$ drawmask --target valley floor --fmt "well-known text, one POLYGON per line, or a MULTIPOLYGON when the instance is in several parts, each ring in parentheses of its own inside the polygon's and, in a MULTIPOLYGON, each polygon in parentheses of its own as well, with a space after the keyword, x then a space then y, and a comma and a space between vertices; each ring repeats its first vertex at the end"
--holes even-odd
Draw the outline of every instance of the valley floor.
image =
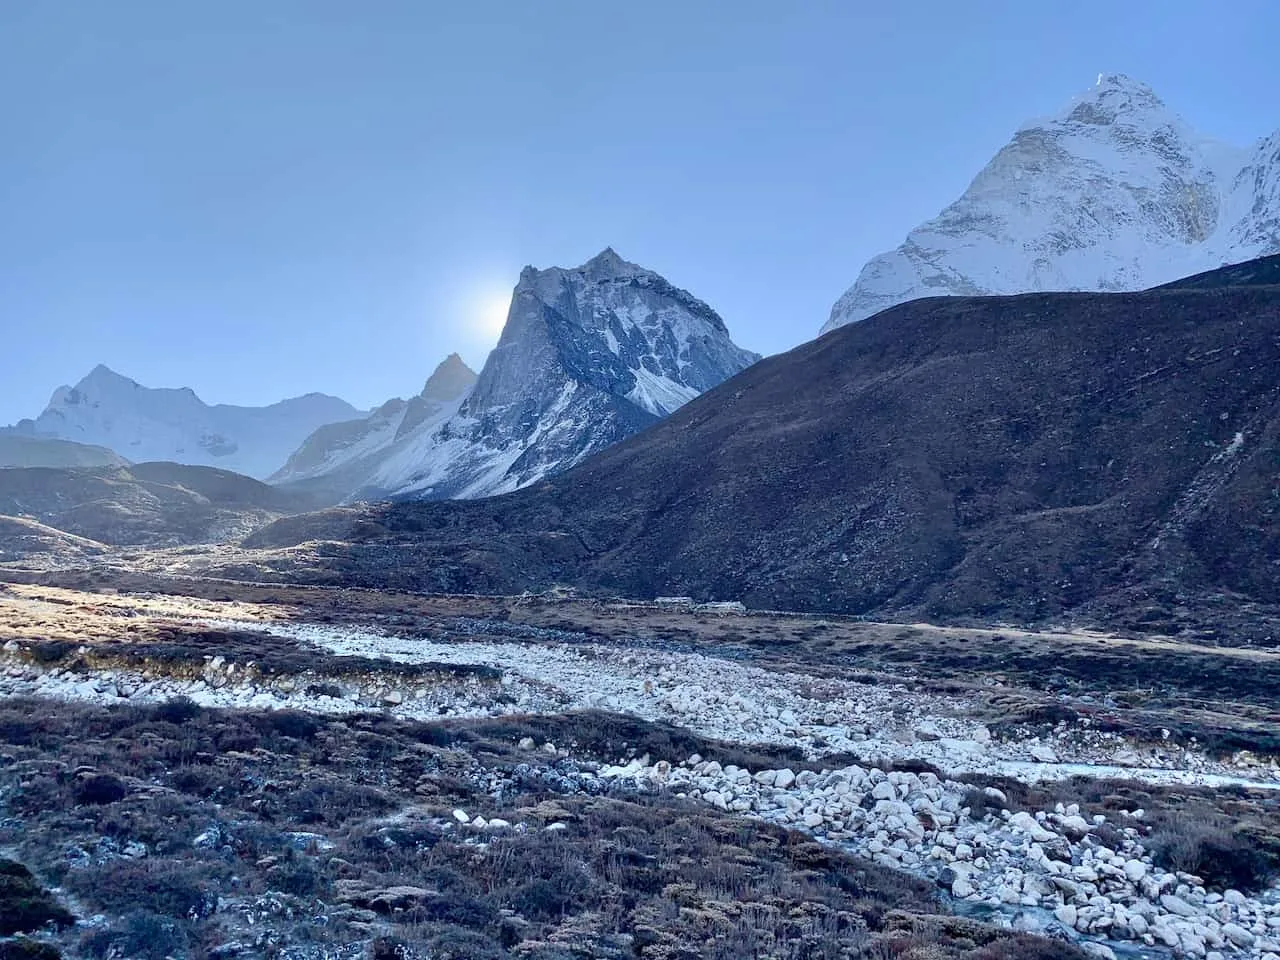
POLYGON ((58 932, 29 929, 70 956, 904 957, 1192 956, 1280 958, 1280 651, 1146 638, 908 625, 554 598, 434 597, 181 579, 105 571, 0 575, 0 840, 80 921, 58 932))

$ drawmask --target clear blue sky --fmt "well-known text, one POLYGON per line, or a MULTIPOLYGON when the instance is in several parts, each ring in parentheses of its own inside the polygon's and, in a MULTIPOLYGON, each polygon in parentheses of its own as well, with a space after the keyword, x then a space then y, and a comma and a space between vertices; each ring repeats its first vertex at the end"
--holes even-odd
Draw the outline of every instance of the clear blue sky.
POLYGON ((496 337, 484 306, 509 293, 522 265, 576 265, 608 245, 713 304, 743 346, 774 353, 814 336, 862 264, 954 198, 1023 120, 1055 110, 1105 70, 1142 78, 1204 133, 1245 144, 1280 125, 1280 3, 1255 2, 796 2, 669 0, 572 2, 225 0, 215 2, 0 0, 0 424, 39 413, 53 388, 102 362, 151 386, 191 386, 209 402, 262 403, 318 389, 366 406, 416 391, 436 362, 453 349, 477 366, 496 337))

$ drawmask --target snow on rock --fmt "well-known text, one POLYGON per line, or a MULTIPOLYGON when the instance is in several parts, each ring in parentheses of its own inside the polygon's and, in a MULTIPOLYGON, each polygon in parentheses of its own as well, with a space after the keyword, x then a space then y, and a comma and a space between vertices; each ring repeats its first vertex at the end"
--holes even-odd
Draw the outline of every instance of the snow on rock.
POLYGON ((1025 124, 976 177, 962 196, 933 219, 912 230, 902 245, 867 262, 854 285, 836 302, 823 332, 870 316, 895 304, 927 296, 1003 294, 1056 290, 1114 291, 1140 289, 1280 250, 1280 130, 1246 150, 1206 140, 1169 109, 1148 86, 1121 75, 1109 75, 1057 114, 1025 124))
POLYGON ((14 434, 64 440, 107 448, 132 462, 161 461, 217 467, 263 480, 279 468, 304 439, 322 425, 357 417, 360 411, 336 397, 314 393, 262 407, 207 405, 190 389, 148 388, 100 364, 76 385, 57 388, 44 412, 34 420, 24 420, 11 430, 14 434))
POLYGON ((624 260, 609 248, 579 268, 524 269, 515 290, 504 331, 470 392, 447 417, 403 430, 357 493, 356 497, 469 498, 508 492, 574 466, 588 456, 640 430, 759 359, 733 344, 722 319, 707 305, 653 272, 624 260))
MULTIPOLYGON (((870 760, 924 760, 950 773, 986 773, 1013 776, 1026 781, 1065 779, 1078 774, 1216 786, 1235 784, 1280 788, 1280 770, 1275 765, 1235 769, 1189 750, 1182 753, 1182 767, 1170 768, 1160 755, 1139 756, 1128 741, 1114 734, 1062 730, 1048 762, 1034 758, 1047 746, 1039 742, 1007 743, 994 741, 985 726, 970 717, 976 706, 964 698, 909 690, 905 684, 887 681, 875 684, 775 670, 700 654, 640 648, 618 648, 588 643, 554 644, 495 639, 441 642, 318 624, 256 624, 237 621, 210 621, 210 626, 241 630, 258 630, 307 642, 334 653, 401 662, 433 662, 490 666, 503 671, 503 684, 495 699, 473 693, 448 708, 452 716, 484 716, 511 712, 558 713, 568 709, 594 708, 674 723, 714 739, 743 743, 768 743, 795 746, 814 757, 850 752, 870 760)), ((405 701, 405 710, 428 719, 438 709, 439 697, 421 702, 405 701)))
POLYGON ((350 493, 366 487, 375 473, 407 452, 410 460, 414 460, 421 437, 428 437, 453 416, 476 382, 476 375, 455 352, 439 364, 428 379, 420 393, 407 401, 396 398, 388 401, 364 418, 325 425, 312 433, 271 478, 272 483, 282 484, 312 481, 322 478, 336 490, 350 493))

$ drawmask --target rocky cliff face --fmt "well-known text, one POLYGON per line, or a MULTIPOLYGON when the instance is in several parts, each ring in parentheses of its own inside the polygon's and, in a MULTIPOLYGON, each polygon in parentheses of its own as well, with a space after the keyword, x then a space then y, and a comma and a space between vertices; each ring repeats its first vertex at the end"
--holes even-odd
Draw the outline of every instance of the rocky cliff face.
POLYGON ((1026 124, 977 176, 963 195, 937 217, 912 231, 901 246, 871 260, 835 306, 822 332, 865 318, 895 304, 926 296, 1001 294, 1044 291, 1127 291, 1158 285, 1189 274, 1280 251, 1280 131, 1247 150, 1209 141, 1187 126, 1148 86, 1123 76, 1101 76, 1096 85, 1057 114, 1026 124))
POLYGON ((383 408, 367 421, 328 428, 329 437, 313 437, 275 480, 345 484, 347 499, 410 498, 433 499, 481 497, 517 489, 559 472, 668 415, 689 400, 755 362, 759 357, 734 345, 722 320, 709 306, 653 272, 625 261, 609 248, 579 268, 524 269, 516 287, 503 334, 477 379, 454 357, 437 371, 422 394, 402 410, 383 408), (357 472, 349 456, 316 457, 314 449, 326 441, 332 449, 361 450, 357 472))

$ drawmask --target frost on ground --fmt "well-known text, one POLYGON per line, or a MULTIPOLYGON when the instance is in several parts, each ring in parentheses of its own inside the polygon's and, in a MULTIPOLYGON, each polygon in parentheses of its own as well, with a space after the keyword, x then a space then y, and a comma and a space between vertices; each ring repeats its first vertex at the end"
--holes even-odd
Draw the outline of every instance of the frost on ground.
MULTIPOLYGON (((870 760, 927 762, 949 773, 985 773, 1027 780, 1060 779, 1084 773, 1209 786, 1241 785, 1280 786, 1280 771, 1273 762, 1247 776, 1202 754, 1185 750, 1181 768, 1139 766, 1140 758, 1121 736, 1075 730, 1046 742, 1004 743, 993 739, 987 727, 969 718, 975 704, 961 697, 912 692, 906 684, 887 682, 866 683, 774 670, 704 655, 588 644, 555 645, 509 642, 440 642, 323 625, 278 623, 267 626, 222 622, 213 626, 257 629, 302 640, 336 654, 411 663, 425 661, 490 666, 503 671, 501 696, 488 703, 473 698, 453 704, 449 712, 462 716, 593 708, 675 723, 703 735, 728 742, 796 745, 811 757, 851 754, 870 760)), ((424 708, 409 702, 404 709, 412 716, 426 716, 424 708)))
MULTIPOLYGON (((659 722, 729 745, 769 746, 798 759, 794 763, 742 766, 677 751, 586 758, 557 745, 520 737, 519 748, 577 771, 553 777, 557 791, 612 789, 673 797, 806 833, 885 867, 907 871, 948 891, 958 906, 1022 930, 1079 940, 1100 957, 1150 949, 1210 960, 1236 956, 1280 960, 1280 891, 1266 883, 1239 886, 1188 871, 1155 848, 1151 818, 1140 806, 1038 799, 1029 806, 982 782, 984 775, 1035 784, 1078 777, 1205 788, 1280 788, 1275 760, 1228 763, 1191 748, 1163 751, 1164 763, 1123 737, 1084 723, 1060 724, 1051 734, 1022 742, 996 736, 977 718, 978 703, 968 695, 931 693, 881 675, 855 679, 806 673, 802 664, 775 667, 651 644, 609 645, 545 630, 540 642, 506 635, 501 622, 470 621, 463 639, 448 642, 330 624, 216 618, 208 609, 187 613, 187 621, 221 640, 256 635, 243 649, 262 652, 261 663, 212 654, 162 669, 150 661, 89 669, 69 657, 44 663, 19 641, 10 640, 0 691, 103 703, 162 702, 183 695, 203 706, 256 709, 292 708, 333 717, 372 709, 405 720, 501 718, 515 724, 587 709, 659 722), (286 647, 296 658, 293 673, 263 668, 286 647)), ((480 817, 487 823, 507 824, 506 816, 480 817)))
MULTIPOLYGON (((971 786, 927 773, 889 772, 853 763, 819 773, 786 769, 751 772, 695 758, 643 758, 601 770, 603 777, 666 787, 718 807, 813 832, 885 865, 931 875, 960 900, 998 908, 1025 929, 1043 930, 1051 919, 1060 927, 1108 940, 1165 946, 1192 958, 1237 953, 1269 958, 1280 950, 1280 890, 1273 889, 1253 900, 1233 890, 1211 893, 1197 877, 1155 868, 1134 827, 1121 825, 1105 843, 1093 835, 1107 818, 1084 819, 1077 805, 977 819, 965 804, 971 786)), ((409 662, 424 660, 501 668, 504 704, 467 703, 459 712, 551 712, 590 707, 671 722, 720 741, 798 745, 809 758, 846 753, 886 761, 924 760, 949 773, 996 773, 1031 780, 1087 775, 1212 785, 1280 786, 1273 766, 1268 780, 1251 780, 1218 770, 1206 757, 1191 758, 1198 769, 1143 769, 1096 762, 1127 750, 1122 738, 1094 737, 1067 754, 1062 744, 995 742, 986 728, 964 717, 969 704, 964 699, 919 695, 898 684, 872 685, 771 670, 701 655, 576 645, 482 642, 442 643, 333 627, 277 624, 268 628, 340 654, 409 662)))

